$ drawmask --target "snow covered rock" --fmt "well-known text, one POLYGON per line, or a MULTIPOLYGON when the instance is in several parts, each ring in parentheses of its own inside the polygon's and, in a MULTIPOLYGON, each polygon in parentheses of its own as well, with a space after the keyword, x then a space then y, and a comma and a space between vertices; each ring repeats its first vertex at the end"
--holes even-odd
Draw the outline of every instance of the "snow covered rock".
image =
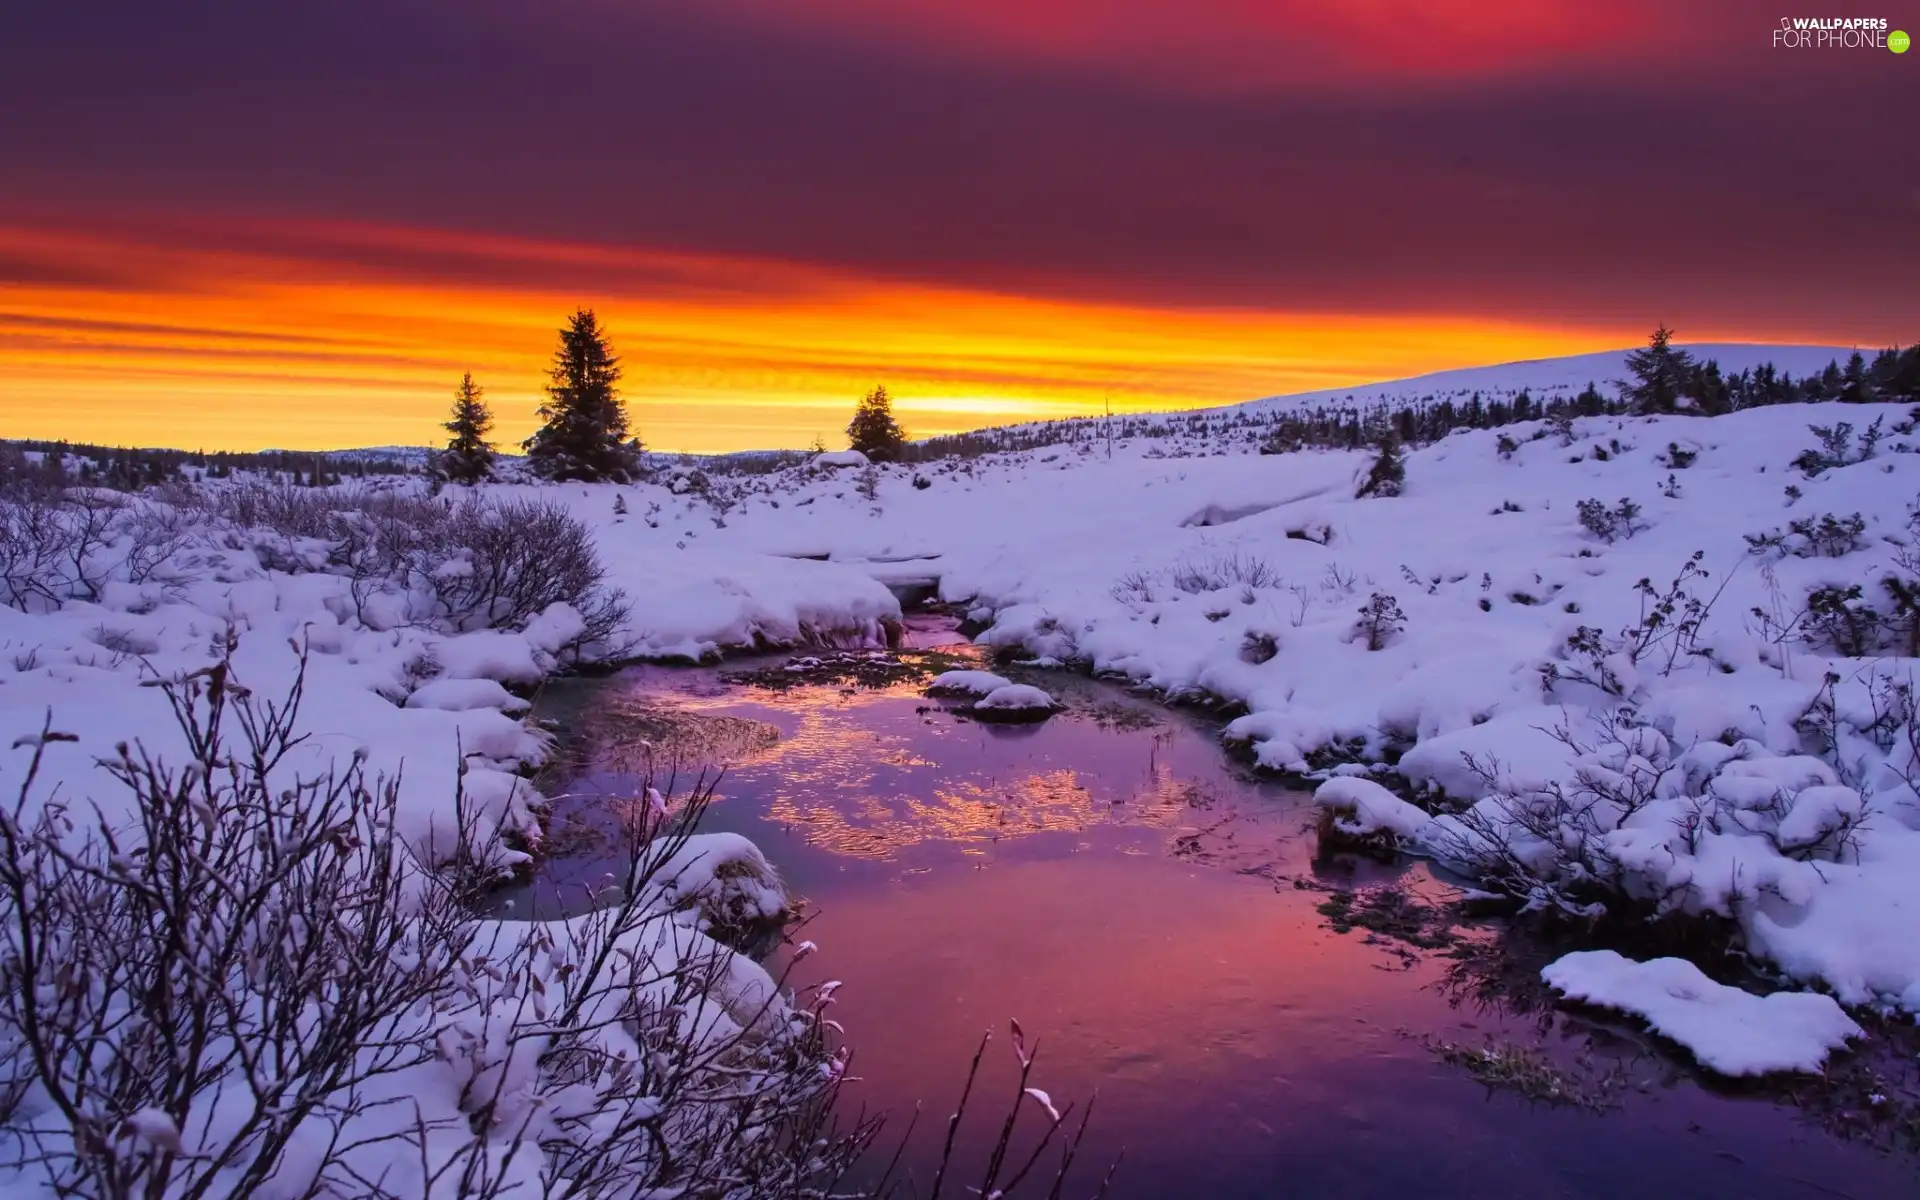
POLYGON ((1762 997, 1712 981, 1690 963, 1676 957, 1634 962, 1610 950, 1571 953, 1542 969, 1543 981, 1570 999, 1643 1017, 1652 1029, 1687 1048, 1702 1065, 1724 1076, 1747 1076, 1786 1071, 1819 1072, 1829 1052, 1864 1032, 1829 995, 1780 992, 1762 997))
POLYGON ((1028 685, 1010 683, 993 689, 965 710, 977 719, 1017 722, 1043 720, 1062 708, 1051 695, 1039 688, 1028 685))
POLYGON ((1415 839, 1433 819, 1428 813, 1396 796, 1384 787, 1369 780, 1353 776, 1342 776, 1326 781, 1315 791, 1315 804, 1332 815, 1334 826, 1339 832, 1355 836, 1366 836, 1384 833, 1403 839, 1415 839))
POLYGON ((929 695, 982 696, 1011 685, 1011 681, 994 673, 978 670, 953 670, 942 673, 930 681, 925 690, 929 695))
POLYGON ((826 452, 813 456, 812 466, 819 468, 836 468, 863 467, 869 465, 869 458, 860 451, 850 449, 842 451, 826 452))
POLYGON ((719 933, 778 918, 787 909, 787 897, 778 873, 755 844, 739 834, 726 833, 688 835, 674 853, 660 863, 653 880, 675 909, 695 914, 702 929, 719 933))

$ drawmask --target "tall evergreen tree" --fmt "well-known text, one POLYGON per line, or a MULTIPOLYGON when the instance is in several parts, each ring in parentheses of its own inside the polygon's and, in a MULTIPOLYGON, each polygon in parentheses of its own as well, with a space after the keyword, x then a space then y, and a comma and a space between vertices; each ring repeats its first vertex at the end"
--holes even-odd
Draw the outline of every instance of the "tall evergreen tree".
POLYGON ((1670 346, 1671 332, 1661 323, 1650 337, 1648 347, 1628 354, 1626 365, 1635 378, 1631 383, 1623 383, 1623 391, 1633 410, 1638 413, 1674 413, 1694 376, 1695 367, 1690 354, 1670 346))
POLYGON ((898 461, 906 446, 906 434, 893 416, 890 398, 884 386, 879 386, 861 400, 847 429, 851 448, 862 453, 875 462, 898 461))
POLYGON ((617 390, 622 368, 592 310, 578 309, 559 333, 560 342, 551 365, 547 402, 538 411, 546 424, 523 444, 535 474, 547 479, 631 482, 639 470, 640 442, 629 435, 627 414, 617 390))
POLYGON ((1839 399, 1844 402, 1863 403, 1874 399, 1873 381, 1866 361, 1862 353, 1856 349, 1851 355, 1842 373, 1839 399))
POLYGON ((451 418, 442 426, 452 435, 437 461, 439 472, 446 478, 456 483, 475 484, 491 477, 495 450, 486 437, 493 427, 493 417, 483 399, 483 390, 474 383, 471 373, 465 373, 456 393, 451 418))

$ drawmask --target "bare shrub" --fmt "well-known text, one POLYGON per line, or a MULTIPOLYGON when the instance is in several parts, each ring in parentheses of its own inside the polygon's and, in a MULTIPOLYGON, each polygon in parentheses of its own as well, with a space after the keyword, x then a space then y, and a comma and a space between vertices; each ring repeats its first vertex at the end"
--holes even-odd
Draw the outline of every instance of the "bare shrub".
POLYGON ((1639 669, 1649 667, 1666 677, 1691 659, 1707 657, 1699 637, 1728 581, 1724 580, 1710 596, 1694 592, 1695 585, 1709 578, 1709 572, 1700 565, 1705 551, 1694 552, 1663 590, 1644 577, 1634 587, 1641 600, 1638 620, 1611 636, 1596 627, 1581 625, 1561 646, 1558 659, 1542 665, 1543 686, 1550 692, 1559 681, 1587 684, 1615 697, 1626 697, 1636 689, 1639 669))
POLYGON ((320 561, 311 566, 347 576, 361 621, 380 624, 372 603, 379 596, 398 596, 406 622, 455 633, 491 628, 519 629, 558 602, 573 606, 585 622, 574 646, 605 645, 616 634, 628 610, 623 594, 605 586, 605 573, 589 528, 558 502, 471 495, 454 502, 423 495, 366 490, 327 494, 308 489, 257 485, 219 494, 212 502, 215 511, 236 525, 261 529, 283 541, 254 543, 270 568, 297 570, 309 564, 296 541, 302 538, 321 548, 320 561))
MULTIPOLYGON (((358 757, 315 776, 294 776, 305 665, 282 698, 264 700, 239 684, 228 661, 162 684, 187 754, 180 766, 126 744, 104 766, 132 800, 126 825, 78 802, 36 794, 48 753, 75 739, 48 722, 34 739, 18 795, 0 810, 0 1162, 63 1196, 251 1196, 270 1181, 297 1194, 415 1200, 419 1197, 878 1196, 842 1182, 880 1128, 871 1118, 842 1127, 833 1112, 848 1061, 824 1015, 833 988, 811 989, 804 1004, 689 922, 679 884, 711 788, 701 785, 675 803, 646 787, 627 824, 625 873, 594 913, 553 925, 477 920, 470 902, 498 868, 494 844, 477 840, 460 795, 446 836, 424 851, 401 833, 398 781, 368 777, 358 757)), ((1056 1196, 1086 1128, 1027 1085, 1033 1057, 1015 1028, 1021 1089, 984 1173, 987 1187, 1009 1194, 1025 1183, 1056 1196), (1015 1122, 1030 1108, 1046 1110, 1042 1145, 1023 1161, 1010 1154, 1015 1122), (1055 1135, 1065 1140, 1062 1163, 1033 1172, 1055 1135)))
MULTIPOLYGON (((243 1195, 287 1169, 310 1172, 317 1192, 381 1197, 423 1194, 431 1177, 457 1196, 499 1196, 537 1177, 545 1194, 624 1196, 647 1186, 716 1195, 722 1181, 748 1180, 750 1194, 783 1193, 851 1161, 868 1131, 832 1136, 823 1106, 837 1085, 816 1013, 788 1013, 775 994, 738 996, 731 953, 668 918, 654 877, 686 846, 692 818, 655 817, 637 833, 620 901, 566 927, 477 922, 466 903, 485 871, 430 872, 396 829, 397 784, 368 778, 357 762, 324 776, 287 782, 281 763, 298 744, 299 681, 280 702, 251 697, 223 663, 164 686, 192 761, 178 769, 133 746, 104 765, 135 800, 131 829, 65 803, 32 804, 33 785, 49 747, 71 738, 46 727, 19 794, 0 822, 0 910, 11 936, 0 956, 0 1028, 7 1044, 0 1094, 9 1098, 0 1161, 41 1170, 63 1195, 243 1195), (404 1073, 436 1062, 467 1081, 456 1112, 431 1112, 407 1091, 404 1073)), ((436 858, 484 865, 488 851, 463 839, 436 858)))
POLYGON ((1147 603, 1158 599, 1161 585, 1183 594, 1196 595, 1232 588, 1242 589, 1243 594, 1254 589, 1279 587, 1285 580, 1265 558, 1245 556, 1236 551, 1203 559, 1184 561, 1172 568, 1153 571, 1134 571, 1124 576, 1111 590, 1113 597, 1125 603, 1147 603))
POLYGON ((1713 785, 1718 773, 1739 759, 1767 756, 1755 742, 1741 742, 1703 758, 1677 752, 1667 737, 1624 709, 1599 715, 1596 734, 1580 738, 1564 727, 1546 731, 1570 750, 1574 770, 1566 781, 1517 783, 1496 759, 1468 754, 1462 760, 1485 794, 1479 802, 1436 823, 1430 841, 1443 857, 1473 876, 1482 887, 1520 902, 1525 911, 1555 913, 1593 921, 1611 913, 1654 919, 1727 912, 1775 885, 1760 878, 1749 882, 1665 869, 1678 858, 1699 854, 1708 837, 1759 837, 1785 858, 1813 862, 1853 861, 1868 810, 1858 793, 1835 784, 1840 774, 1824 775, 1805 788, 1775 788, 1770 796, 1755 798, 1744 788, 1724 796, 1713 785), (1658 822, 1639 821, 1638 828, 1662 830, 1663 844, 1652 850, 1643 839, 1616 837, 1649 809, 1658 822))
POLYGON ((23 611, 52 611, 73 600, 98 601, 108 583, 118 578, 138 584, 163 581, 172 558, 193 539, 192 521, 170 504, 130 498, 104 488, 64 487, 41 475, 14 473, 0 476, 0 602, 23 611))

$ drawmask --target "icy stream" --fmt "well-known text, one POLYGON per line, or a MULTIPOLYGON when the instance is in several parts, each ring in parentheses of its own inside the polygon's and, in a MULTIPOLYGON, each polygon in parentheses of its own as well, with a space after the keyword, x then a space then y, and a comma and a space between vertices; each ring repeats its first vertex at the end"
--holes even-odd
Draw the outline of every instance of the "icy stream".
MULTIPOLYGON (((983 1146, 1014 1083, 1005 1022, 1016 1016, 1041 1047, 1037 1082, 1060 1101, 1100 1094, 1083 1173, 1064 1195, 1090 1195, 1111 1156, 1125 1148, 1114 1195, 1139 1198, 1368 1197, 1882 1197, 1914 1194, 1915 1163, 1837 1140, 1800 1111, 1704 1088, 1628 1030, 1548 1011, 1522 1016, 1445 987, 1448 957, 1333 929, 1320 909, 1330 889, 1391 882, 1432 897, 1448 890, 1425 872, 1349 862, 1315 865, 1308 797, 1252 777, 1221 752, 1215 726, 1093 681, 1051 674, 1042 681, 1070 710, 1038 727, 981 726, 929 705, 913 683, 871 689, 808 685, 777 691, 724 680, 720 668, 647 668, 549 687, 537 710, 575 732, 555 814, 564 852, 513 898, 519 911, 567 908, 611 865, 596 857, 594 832, 610 826, 604 798, 632 794, 640 757, 629 719, 642 722, 660 757, 680 746, 682 779, 706 765, 728 768, 706 828, 752 836, 806 901, 818 953, 795 967, 800 981, 844 980, 835 1011, 856 1051, 848 1100, 905 1115, 926 1104, 908 1155, 923 1179, 981 1031, 997 1031, 970 1135, 983 1146), (1580 1082, 1623 1072, 1610 1112, 1598 1113, 1491 1090, 1433 1053, 1438 1042, 1480 1048, 1492 1041, 1538 1048, 1580 1082)), ((923 623, 909 638, 922 647, 954 638, 923 623)))

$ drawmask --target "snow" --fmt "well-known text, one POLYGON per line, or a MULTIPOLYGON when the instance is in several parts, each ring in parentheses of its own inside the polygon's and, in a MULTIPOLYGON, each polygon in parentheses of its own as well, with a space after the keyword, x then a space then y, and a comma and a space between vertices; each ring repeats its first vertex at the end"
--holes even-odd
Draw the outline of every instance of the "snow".
POLYGON ((1570 953, 1541 970, 1543 980, 1568 999, 1638 1015, 1654 1030, 1687 1048, 1703 1066, 1726 1076, 1748 1076, 1787 1071, 1819 1072, 1830 1052, 1865 1034, 1832 997, 1814 993, 1779 992, 1762 997, 1713 981, 1687 961, 1671 957, 1637 963, 1609 950, 1570 953))
MULTIPOLYGON (((1629 375, 1625 360, 1632 349, 1619 350, 1451 370, 1358 387, 1328 389, 1269 397, 1246 402, 1220 411, 1309 408, 1327 402, 1400 401, 1429 396, 1463 400, 1476 391, 1489 398, 1529 391, 1536 399, 1571 398, 1591 383, 1610 396, 1613 382, 1629 375)), ((1734 343, 1675 344, 1701 361, 1718 360, 1725 375, 1770 363, 1797 378, 1820 373, 1831 361, 1846 362, 1852 347, 1734 343)))
MULTIPOLYGON (((500 483, 480 494, 562 503, 589 527, 608 578, 627 603, 599 657, 693 659, 768 647, 882 647, 897 635, 902 607, 888 587, 924 586, 983 626, 978 642, 1030 664, 1094 672, 1170 700, 1206 700, 1241 712, 1226 731, 1265 767, 1301 773, 1344 763, 1315 793, 1344 831, 1387 834, 1466 871, 1502 846, 1543 880, 1522 902, 1589 909, 1621 895, 1674 912, 1724 916, 1755 961, 1846 1003, 1920 1011, 1920 725, 1888 703, 1914 672, 1896 637, 1863 658, 1807 635, 1803 617, 1813 588, 1853 585, 1890 613, 1880 580, 1904 572, 1920 475, 1910 435, 1891 434, 1875 458, 1808 475, 1789 466, 1816 424, 1902 422, 1903 405, 1774 406, 1720 417, 1580 418, 1567 445, 1542 421, 1461 432, 1406 453, 1406 488, 1399 498, 1354 499, 1366 452, 1320 451, 1264 456, 1238 431, 1093 440, 900 466, 837 453, 765 474, 604 486, 500 483), (1636 656, 1620 643, 1697 551, 1708 575, 1684 586, 1709 612, 1691 649, 1659 644, 1636 656), (1861 539, 1837 555, 1751 551, 1747 538, 1826 514, 1861 514, 1861 539), (1581 526, 1579 503, 1635 501, 1644 530, 1609 542, 1581 526), (1405 617, 1370 650, 1354 624, 1372 595, 1390 596, 1405 617), (1386 761, 1420 794, 1410 805, 1366 774, 1386 761), (1593 662, 1567 646, 1584 626, 1608 642, 1593 662), (1670 443, 1698 451, 1686 469, 1665 461, 1670 443), (843 466, 871 467, 872 497, 843 466)), ((147 577, 116 576, 90 596, 0 609, 0 795, 14 796, 43 722, 78 738, 49 748, 36 793, 88 798, 124 818, 126 797, 99 764, 123 741, 177 761, 184 748, 161 693, 141 683, 207 667, 234 634, 234 677, 258 695, 280 697, 305 662, 304 742, 276 769, 289 781, 357 760, 398 787, 397 829, 433 862, 445 855, 458 795, 483 825, 537 843, 546 801, 526 779, 551 750, 519 695, 571 664, 588 618, 558 603, 517 627, 446 633, 415 622, 396 597, 357 594, 318 538, 197 534, 147 577)), ((1856 1030, 1827 995, 1745 996, 1668 960, 1636 965, 1600 952, 1555 963, 1549 981, 1571 996, 1637 1013, 1721 1072, 1811 1069, 1856 1030)), ((661 886, 676 935, 777 911, 785 896, 771 863, 743 839, 706 834, 686 844, 661 886)), ((1526 386, 1540 399, 1622 373, 1614 355, 1343 390, 1359 400, 1526 386)), ((1054 710, 1049 693, 986 671, 961 671, 928 684, 991 713, 1054 710)), ((1766 357, 1801 375, 1834 355, 1828 348, 1714 349, 1727 370, 1766 357)), ((729 970, 723 1007, 748 1021, 773 984, 746 962, 729 970)))
POLYGON ((485 678, 449 678, 432 681, 411 692, 406 699, 406 706, 414 709, 427 708, 448 711, 466 711, 478 709, 492 709, 508 713, 523 712, 529 707, 527 702, 514 696, 494 680, 485 678))
POLYGON ((997 674, 980 670, 951 670, 938 675, 929 682, 926 690, 931 694, 984 695, 1012 685, 1010 681, 997 674))
POLYGON ((1058 705, 1053 697, 1044 690, 1030 685, 1008 684, 992 689, 974 704, 973 708, 999 711, 1018 712, 1055 709, 1058 705))
POLYGON ((817 468, 830 468, 863 467, 869 465, 869 458, 862 452, 850 449, 842 451, 825 452, 815 455, 811 461, 811 465, 817 468))
POLYGON ((1356 776, 1342 775, 1324 782, 1315 792, 1315 804, 1336 814, 1336 825, 1343 832, 1359 835, 1387 832, 1409 840, 1417 838, 1433 818, 1423 810, 1401 799, 1377 783, 1356 776))

